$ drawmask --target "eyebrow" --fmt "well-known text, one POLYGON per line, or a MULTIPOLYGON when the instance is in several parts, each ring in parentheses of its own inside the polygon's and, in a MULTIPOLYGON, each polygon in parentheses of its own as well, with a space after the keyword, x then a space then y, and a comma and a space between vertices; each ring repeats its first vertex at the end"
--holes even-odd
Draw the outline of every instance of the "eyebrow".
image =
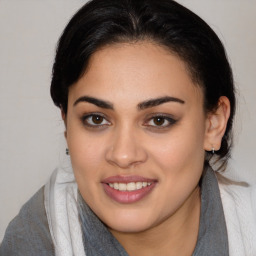
MULTIPOLYGON (((164 97, 160 97, 155 99, 150 99, 140 103, 137 106, 138 110, 142 110, 153 107, 169 102, 176 102, 181 104, 185 104, 185 101, 175 97, 165 96, 164 97)), ((113 110, 114 109, 113 104, 107 101, 99 99, 93 97, 85 96, 81 96, 83 97, 79 97, 74 103, 73 106, 75 106, 79 103, 83 102, 87 102, 95 105, 101 108, 109 109, 113 110)))
POLYGON ((113 106, 113 104, 107 101, 102 100, 92 97, 87 96, 83 96, 79 98, 74 102, 73 106, 76 106, 78 103, 83 102, 87 102, 95 105, 101 108, 110 109, 114 109, 113 106))
POLYGON ((176 102, 181 104, 185 104, 185 101, 184 101, 180 99, 175 97, 165 96, 164 97, 160 97, 155 99, 150 99, 145 101, 141 103, 137 106, 139 110, 142 110, 153 107, 169 102, 176 102))

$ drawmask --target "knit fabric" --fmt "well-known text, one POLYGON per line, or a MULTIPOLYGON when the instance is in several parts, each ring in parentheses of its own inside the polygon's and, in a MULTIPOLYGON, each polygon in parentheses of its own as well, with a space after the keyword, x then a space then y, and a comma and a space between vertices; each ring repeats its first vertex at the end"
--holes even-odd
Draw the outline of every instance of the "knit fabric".
MULTIPOLYGON (((210 167, 204 173, 201 180, 201 203, 200 224, 197 244, 193 254, 193 256, 229 256, 228 244, 228 240, 224 214, 219 191, 217 180, 214 173, 210 167)), ((91 210, 79 193, 78 197, 79 211, 82 226, 84 246, 86 254, 86 256, 129 256, 121 245, 113 236, 106 227, 91 210)))

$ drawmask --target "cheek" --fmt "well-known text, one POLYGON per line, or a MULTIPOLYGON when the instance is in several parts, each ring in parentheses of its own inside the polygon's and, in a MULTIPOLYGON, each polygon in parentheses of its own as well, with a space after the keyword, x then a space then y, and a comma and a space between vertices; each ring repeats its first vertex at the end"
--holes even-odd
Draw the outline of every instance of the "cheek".
POLYGON ((104 165, 102 161, 104 153, 102 148, 100 144, 103 140, 98 140, 91 136, 87 136, 77 133, 75 135, 71 136, 69 142, 70 152, 70 156, 74 173, 78 186, 80 192, 85 201, 93 207, 95 199, 97 202, 99 199, 99 188, 102 172, 104 169, 104 165))
POLYGON ((203 125, 202 125, 196 129, 194 125, 182 125, 179 127, 175 128, 175 130, 171 131, 169 135, 164 138, 154 141, 150 149, 151 155, 158 164, 164 169, 170 169, 180 171, 181 168, 188 168, 193 169, 201 167, 204 161, 204 129, 203 125))
POLYGON ((93 179, 97 178, 98 173, 101 168, 102 162, 104 155, 104 150, 103 146, 102 138, 98 136, 89 136, 85 132, 78 129, 70 129, 67 141, 68 142, 68 146, 70 150, 70 155, 73 169, 76 177, 79 182, 80 178, 85 181, 89 179, 93 179))

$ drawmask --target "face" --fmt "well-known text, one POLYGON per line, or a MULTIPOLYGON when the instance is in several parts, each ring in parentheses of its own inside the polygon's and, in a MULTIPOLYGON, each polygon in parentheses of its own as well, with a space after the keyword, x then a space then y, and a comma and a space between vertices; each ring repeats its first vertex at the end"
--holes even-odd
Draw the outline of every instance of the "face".
POLYGON ((147 42, 129 44, 119 44, 108 46, 100 50, 93 55, 88 69, 78 82, 70 88, 68 99, 68 111, 65 119, 67 130, 66 136, 73 168, 80 192, 86 202, 101 220, 111 229, 121 232, 136 232, 147 230, 173 218, 189 205, 193 205, 193 194, 198 187, 198 182, 202 173, 204 160, 204 146, 206 138, 206 119, 203 107, 203 97, 202 92, 198 85, 193 84, 184 62, 160 46, 147 42))

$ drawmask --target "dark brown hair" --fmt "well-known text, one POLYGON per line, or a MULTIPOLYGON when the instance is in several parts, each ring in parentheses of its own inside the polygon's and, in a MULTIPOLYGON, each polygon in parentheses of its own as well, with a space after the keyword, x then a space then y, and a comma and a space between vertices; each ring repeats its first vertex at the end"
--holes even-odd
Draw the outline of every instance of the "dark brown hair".
MULTIPOLYGON (((231 104, 231 113, 225 134, 223 138, 220 150, 215 152, 224 164, 230 155, 232 124, 235 111, 235 97, 232 72, 223 45, 213 30, 198 16, 183 6, 172 0, 92 0, 86 4, 75 14, 66 27, 59 41, 56 54, 53 70, 51 86, 51 95, 54 103, 66 113, 67 111, 68 93, 69 87, 77 81, 85 72, 90 58, 99 48, 109 44, 121 42, 134 42, 142 40, 151 40, 167 48, 173 53, 180 57, 186 64, 191 74, 192 80, 201 87, 204 93, 204 106, 206 113, 212 111, 217 107, 220 96, 226 96, 229 100, 231 104)), ((206 162, 211 154, 207 153, 206 162)))

